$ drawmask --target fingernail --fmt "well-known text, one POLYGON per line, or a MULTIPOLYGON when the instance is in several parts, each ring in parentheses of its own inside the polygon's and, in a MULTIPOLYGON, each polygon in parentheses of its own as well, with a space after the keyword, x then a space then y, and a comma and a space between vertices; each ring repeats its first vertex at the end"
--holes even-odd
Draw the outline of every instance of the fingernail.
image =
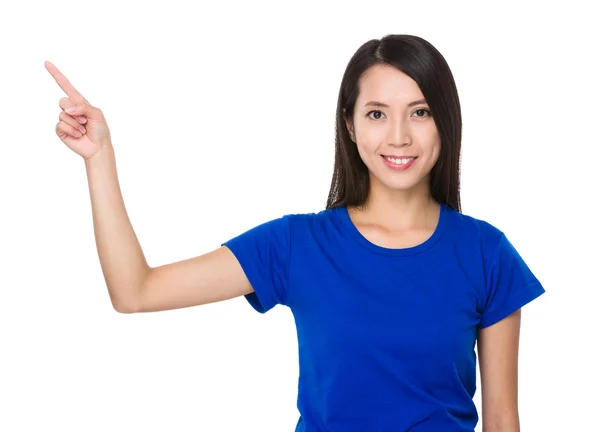
POLYGON ((73 106, 71 107, 67 109, 66 108, 66 112, 70 113, 74 113, 75 112, 77 108, 76 106, 73 106))
POLYGON ((83 135, 86 131, 86 130, 83 126, 79 126, 78 129, 83 135))

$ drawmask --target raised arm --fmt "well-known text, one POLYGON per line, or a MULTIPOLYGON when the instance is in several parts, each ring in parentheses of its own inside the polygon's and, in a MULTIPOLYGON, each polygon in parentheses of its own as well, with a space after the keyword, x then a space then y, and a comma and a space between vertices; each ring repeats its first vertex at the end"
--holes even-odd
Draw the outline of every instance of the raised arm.
POLYGON ((113 306, 119 312, 128 313, 156 311, 188 307, 230 299, 253 291, 251 286, 235 256, 226 246, 197 257, 153 268, 149 267, 126 211, 118 182, 117 173, 113 151, 108 146, 86 162, 97 248, 103 272, 113 306))
POLYGON ((114 151, 108 126, 100 109, 94 107, 81 95, 55 66, 46 61, 46 68, 69 97, 60 100, 59 105, 62 109, 56 129, 57 136, 73 151, 84 158, 91 201, 95 239, 101 266, 112 304, 115 310, 124 313, 155 311, 187 307, 224 300, 254 292, 241 266, 231 251, 226 247, 221 247, 201 256, 178 262, 153 268, 148 265, 127 213, 119 185, 114 151), (71 113, 68 108, 76 108, 71 113))

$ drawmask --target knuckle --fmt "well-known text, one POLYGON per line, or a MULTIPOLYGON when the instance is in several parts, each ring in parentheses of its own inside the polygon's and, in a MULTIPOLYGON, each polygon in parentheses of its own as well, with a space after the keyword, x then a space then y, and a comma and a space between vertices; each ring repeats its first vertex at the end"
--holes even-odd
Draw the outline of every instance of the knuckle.
POLYGON ((66 112, 62 111, 59 115, 59 117, 64 123, 71 124, 72 122, 72 117, 68 114, 66 112))

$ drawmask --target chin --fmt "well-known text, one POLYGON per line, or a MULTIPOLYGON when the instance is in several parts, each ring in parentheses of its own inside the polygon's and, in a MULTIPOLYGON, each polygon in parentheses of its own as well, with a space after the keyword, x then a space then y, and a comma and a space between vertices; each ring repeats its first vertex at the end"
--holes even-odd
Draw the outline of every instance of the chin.
POLYGON ((378 187, 384 189, 396 191, 407 191, 412 190, 418 186, 419 186, 420 182, 413 179, 407 179, 392 181, 391 182, 389 178, 387 179, 375 178, 373 183, 373 177, 372 180, 372 186, 378 187))
POLYGON ((371 172, 371 184, 373 186, 389 190, 400 191, 408 191, 422 186, 428 182, 427 176, 423 177, 419 176, 416 172, 411 174, 405 173, 402 175, 390 175, 387 173, 379 173, 379 175, 374 175, 371 172))
POLYGON ((410 191, 415 189, 420 185, 417 183, 403 183, 401 184, 392 184, 382 185, 386 188, 392 191, 410 191))

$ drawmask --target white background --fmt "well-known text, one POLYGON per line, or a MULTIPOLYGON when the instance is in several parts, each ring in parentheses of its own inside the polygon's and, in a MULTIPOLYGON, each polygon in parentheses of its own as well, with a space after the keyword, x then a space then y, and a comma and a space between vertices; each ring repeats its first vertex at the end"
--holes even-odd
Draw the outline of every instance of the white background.
MULTIPOLYGON (((122 315, 112 310, 96 251, 84 161, 60 142, 54 131, 63 92, 43 66, 46 59, 54 63, 89 101, 102 109, 110 126, 126 208, 150 265, 156 266, 204 254, 239 233, 283 214, 319 211, 325 206, 333 165, 335 107, 342 74, 349 59, 363 42, 392 33, 416 34, 430 41, 446 57, 457 83, 463 113, 462 212, 488 221, 504 231, 548 291, 523 309, 519 374, 522 431, 596 431, 600 386, 598 344, 598 176, 598 32, 593 12, 580 1, 551 6, 544 2, 486 3, 377 1, 293 3, 240 2, 126 2, 8 2, 0 7, 1 73, 0 224, 0 431, 293 431, 297 421, 297 339, 290 309, 280 306, 261 316, 243 298, 192 308, 148 314, 122 315)), ((479 388, 474 400, 480 408, 479 388)))

